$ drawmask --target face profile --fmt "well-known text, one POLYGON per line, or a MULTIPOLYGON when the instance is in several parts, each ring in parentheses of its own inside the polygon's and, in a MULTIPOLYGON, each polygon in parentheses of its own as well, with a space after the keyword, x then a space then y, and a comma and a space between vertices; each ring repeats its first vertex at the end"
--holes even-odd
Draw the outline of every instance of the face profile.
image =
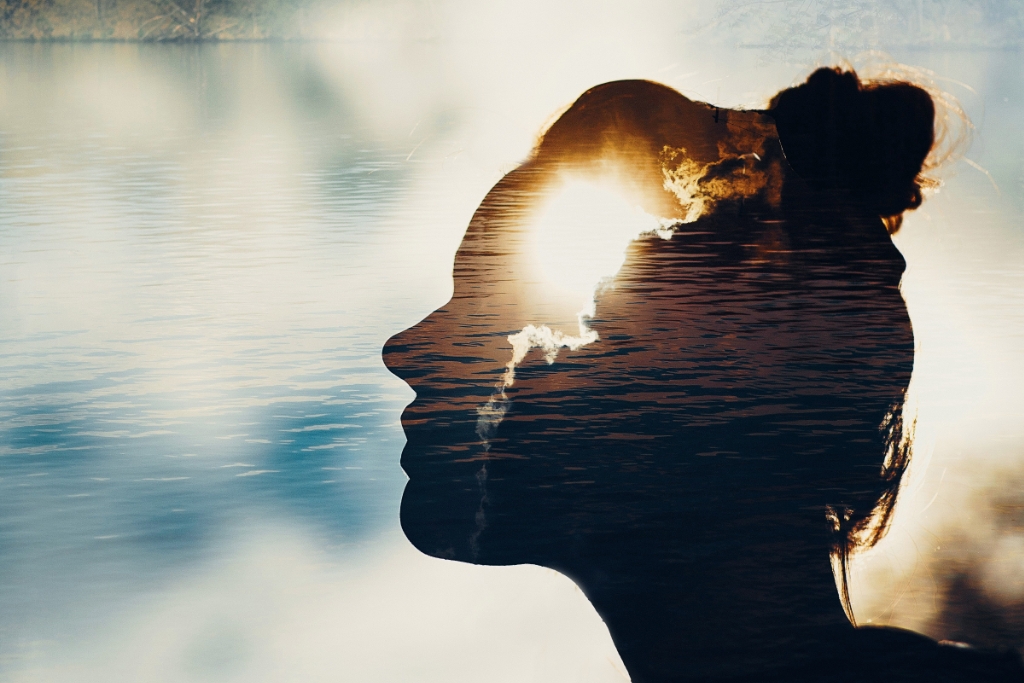
MULTIPOLYGON (((919 174, 932 145, 934 110, 926 92, 908 84, 862 84, 853 73, 821 68, 804 84, 778 94, 767 111, 732 111, 697 103, 664 86, 644 81, 611 82, 586 92, 544 133, 529 159, 494 187, 474 215, 455 259, 452 301, 386 343, 384 363, 417 392, 402 418, 407 440, 401 463, 409 477, 401 508, 402 528, 415 547, 433 556, 481 564, 539 564, 574 578, 605 620, 634 682, 701 680, 837 680, 835 671, 896 672, 889 653, 900 652, 903 667, 923 666, 939 646, 916 633, 854 628, 844 607, 845 554, 883 534, 910 451, 901 405, 913 370, 914 336, 899 285, 906 264, 889 237, 903 211, 921 204, 919 174)), ((1004 667, 1016 680, 1013 660, 969 665, 1004 667)))

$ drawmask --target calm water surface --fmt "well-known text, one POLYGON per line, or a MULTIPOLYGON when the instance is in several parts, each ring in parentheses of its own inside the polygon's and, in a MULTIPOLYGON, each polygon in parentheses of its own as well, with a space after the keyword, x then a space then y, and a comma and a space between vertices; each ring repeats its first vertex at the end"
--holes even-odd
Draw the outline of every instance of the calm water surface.
MULTIPOLYGON (((589 83, 631 74, 593 64, 522 105, 466 64, 461 49, 435 45, 383 58, 376 47, 7 45, 0 54, 0 672, 14 680, 100 680, 167 665, 167 680, 254 680, 301 662, 309 680, 366 665, 367 680, 390 680, 378 663, 398 648, 416 663, 418 680, 462 680, 528 651, 535 680, 570 680, 588 670, 595 680, 618 680, 599 621, 554 574, 471 574, 439 562, 421 570, 398 533, 398 504, 406 478, 397 464, 404 438, 396 418, 413 394, 380 363, 382 342, 443 302, 450 291, 450 260, 472 209, 488 186, 528 150, 529 135, 557 105, 589 83), (551 645, 566 656, 535 655, 547 623, 577 625, 583 636, 551 645), (344 639, 380 646, 346 658, 332 653, 344 639), (477 651, 486 638, 510 634, 496 655, 477 651), (461 621, 467 613, 496 624, 487 635, 461 621), (412 646, 455 633, 439 654, 412 646), (452 598, 426 607, 415 600, 449 590, 452 598), (367 618, 369 614, 401 620, 398 630, 367 618), (337 640, 309 640, 328 625, 337 640)), ((1019 517, 1024 441, 1019 425, 1024 343, 1024 138, 1019 125, 1024 92, 1019 53, 912 54, 898 56, 971 86, 952 85, 979 127, 969 158, 990 175, 961 162, 896 241, 910 263, 904 285, 919 347, 914 374, 921 448, 897 526, 885 546, 863 561, 856 601, 866 620, 907 625, 940 637, 989 633, 993 641, 1024 643, 1024 534, 1019 517), (997 606, 1002 622, 969 626, 981 604, 997 606)), ((713 97, 704 81, 727 78, 723 104, 770 94, 807 70, 792 66, 764 67, 755 53, 730 56, 695 79, 683 63, 659 77, 651 67, 664 56, 657 51, 627 66, 701 97, 713 97)))

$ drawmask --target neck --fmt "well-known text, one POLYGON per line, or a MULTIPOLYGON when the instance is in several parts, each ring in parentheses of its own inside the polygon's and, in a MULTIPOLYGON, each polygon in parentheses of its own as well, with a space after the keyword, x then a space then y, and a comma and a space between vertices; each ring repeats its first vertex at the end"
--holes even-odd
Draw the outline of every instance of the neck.
POLYGON ((828 656, 852 630, 839 598, 826 547, 777 538, 767 538, 763 544, 746 544, 740 553, 720 550, 683 562, 669 548, 663 549, 660 563, 642 568, 628 564, 629 557, 601 572, 601 582, 582 582, 599 612, 603 615, 634 683, 656 683, 733 677, 828 656))

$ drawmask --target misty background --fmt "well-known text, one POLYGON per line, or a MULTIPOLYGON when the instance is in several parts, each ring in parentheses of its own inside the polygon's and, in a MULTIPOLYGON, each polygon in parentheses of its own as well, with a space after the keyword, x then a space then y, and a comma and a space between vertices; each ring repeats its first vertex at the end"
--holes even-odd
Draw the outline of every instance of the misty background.
POLYGON ((589 86, 618 78, 650 78, 722 107, 756 107, 818 66, 848 60, 867 74, 897 61, 930 70, 933 83, 957 97, 976 127, 964 158, 938 171, 944 186, 908 217, 896 241, 909 263, 903 286, 918 342, 911 396, 918 416, 915 454, 891 534, 854 563, 854 605, 860 622, 896 624, 943 639, 1024 646, 1024 272, 1024 85, 1020 2, 837 2, 588 4, 421 2, 333 3, 178 3, 0 0, 0 28, 11 41, 0 43, 0 677, 13 681, 121 680, 618 681, 626 679, 601 621, 569 579, 536 567, 482 568, 425 558, 409 548, 398 527, 403 435, 397 418, 413 393, 379 361, 382 342, 448 300, 452 257, 473 210, 492 184, 526 155, 541 124, 589 86), (188 12, 202 11, 198 32, 188 12))
MULTIPOLYGON (((0 0, 0 37, 28 40, 200 41, 249 40, 378 40, 382 38, 432 40, 452 38, 450 12, 465 9, 457 2, 378 2, 359 0, 0 0), (369 13, 377 16, 371 30, 359 22, 369 13), (415 27, 404 25, 410 17, 416 17, 415 27)), ((990 49, 1020 47, 1024 39, 1024 5, 1016 0, 770 0, 718 0, 700 5, 693 3, 662 9, 674 19, 683 19, 690 28, 727 32, 736 45, 766 49, 776 58, 829 47, 858 48, 896 47, 990 49)), ((599 3, 581 3, 570 7, 575 15, 603 11, 599 3)))

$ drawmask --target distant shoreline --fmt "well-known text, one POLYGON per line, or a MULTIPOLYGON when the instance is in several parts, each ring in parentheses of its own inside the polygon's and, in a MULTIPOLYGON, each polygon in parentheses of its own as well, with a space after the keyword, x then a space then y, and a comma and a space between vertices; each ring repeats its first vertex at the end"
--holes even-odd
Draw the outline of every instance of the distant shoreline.
MULTIPOLYGON (((420 5, 394 0, 0 0, 0 42, 93 43, 279 43, 427 41, 443 39, 455 13, 435 15, 432 4, 420 5)), ((766 14, 760 4, 742 0, 712 0, 709 18, 689 29, 699 33, 710 31, 729 35, 737 48, 773 51, 820 50, 830 45, 841 50, 901 49, 939 51, 1020 50, 1024 45, 1024 4, 994 4, 981 0, 961 0, 952 6, 944 0, 860 0, 850 4, 852 9, 839 11, 831 0, 781 0, 787 11, 766 14)))
MULTIPOLYGON (((192 38, 183 37, 129 38, 74 36, 16 37, 0 35, 0 43, 37 44, 86 44, 205 45, 237 43, 266 44, 294 44, 396 42, 409 42, 400 38, 377 37, 360 39, 344 37, 314 36, 296 37, 277 36, 257 37, 216 37, 192 38)), ((944 43, 926 44, 918 43, 898 44, 888 43, 885 48, 915 51, 948 52, 1016 52, 1024 50, 1024 42, 995 45, 969 43, 944 43)), ((739 43, 735 47, 742 50, 772 50, 780 48, 779 44, 755 43, 739 43)), ((423 39, 415 42, 436 42, 436 39, 423 39)))
POLYGON ((160 44, 172 45, 245 43, 278 44, 360 42, 370 42, 357 40, 313 37, 292 38, 288 37, 234 38, 203 38, 199 39, 179 38, 149 38, 145 39, 131 38, 53 37, 32 38, 5 37, 0 36, 0 43, 41 44, 141 44, 151 45, 160 44))
POLYGON ((323 0, 0 0, 0 42, 146 42, 228 42, 307 41, 327 38, 322 14, 327 5, 323 0))

